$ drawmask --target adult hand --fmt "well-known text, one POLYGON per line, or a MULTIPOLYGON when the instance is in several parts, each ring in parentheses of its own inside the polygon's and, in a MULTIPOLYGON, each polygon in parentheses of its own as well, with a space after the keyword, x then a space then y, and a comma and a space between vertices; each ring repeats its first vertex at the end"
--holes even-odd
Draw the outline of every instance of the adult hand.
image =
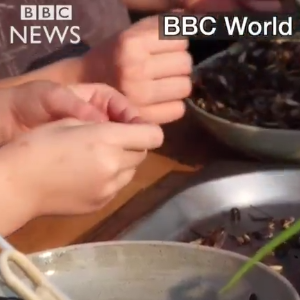
POLYGON ((1 100, 0 104, 1 124, 1 136, 0 143, 6 143, 17 135, 25 132, 42 124, 61 119, 68 118, 75 118, 82 121, 99 122, 110 121, 123 122, 128 123, 138 117, 138 111, 123 95, 107 85, 101 84, 82 85, 69 87, 65 87, 49 82, 33 82, 9 89, 0 91, 1 100))
POLYGON ((144 159, 147 151, 161 146, 163 139, 163 133, 159 126, 146 124, 126 124, 107 122, 100 124, 88 123, 73 119, 65 119, 44 125, 20 136, 10 143, 2 147, 0 151, 1 170, 0 175, 5 174, 5 178, 1 178, 2 185, 11 185, 10 193, 6 193, 4 197, 9 205, 13 207, 14 214, 22 215, 17 226, 21 226, 28 221, 28 215, 34 216, 53 214, 79 214, 92 212, 99 209, 109 201, 116 193, 130 182, 134 175, 137 167, 144 159), (27 212, 23 217, 22 213, 23 210, 27 212), (31 210, 30 215, 27 210, 31 210))
POLYGON ((167 123, 178 119, 182 117, 184 113, 184 104, 182 100, 190 94, 192 86, 190 77, 192 69, 192 61, 191 57, 187 51, 188 45, 188 40, 163 40, 159 38, 159 31, 158 16, 145 18, 120 34, 111 38, 89 52, 85 58, 88 67, 92 82, 104 82, 114 87, 123 93, 134 104, 138 105, 142 117, 151 122, 158 123, 167 123))

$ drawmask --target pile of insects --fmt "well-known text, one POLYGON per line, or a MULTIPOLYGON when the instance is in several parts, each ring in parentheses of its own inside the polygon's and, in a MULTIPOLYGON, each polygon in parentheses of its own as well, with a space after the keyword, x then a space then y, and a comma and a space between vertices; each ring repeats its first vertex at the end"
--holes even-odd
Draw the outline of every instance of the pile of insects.
POLYGON ((194 103, 202 109, 212 114, 231 121, 244 124, 266 128, 281 129, 300 129, 300 43, 295 41, 286 41, 281 43, 273 41, 260 41, 248 43, 243 52, 236 54, 229 54, 219 58, 210 67, 205 67, 198 69, 197 78, 194 83, 194 89, 191 97, 194 103))
MULTIPOLYGON (((198 230, 190 229, 190 232, 197 236, 197 239, 190 241, 190 243, 218 248, 223 248, 224 244, 229 240, 237 247, 250 246, 256 243, 263 245, 269 241, 278 233, 290 227, 295 222, 295 218, 292 216, 281 219, 277 219, 268 215, 262 217, 249 214, 248 215, 251 221, 259 224, 260 230, 242 232, 240 224, 242 220, 241 213, 238 208, 234 207, 229 212, 229 220, 230 228, 226 228, 226 226, 219 226, 214 229, 202 234, 198 230)), ((265 262, 270 267, 277 272, 281 272, 283 268, 278 262, 288 256, 291 250, 296 249, 300 249, 300 234, 297 234, 287 241, 279 246, 273 251, 265 262)), ((261 247, 258 247, 255 251, 256 251, 261 247)))

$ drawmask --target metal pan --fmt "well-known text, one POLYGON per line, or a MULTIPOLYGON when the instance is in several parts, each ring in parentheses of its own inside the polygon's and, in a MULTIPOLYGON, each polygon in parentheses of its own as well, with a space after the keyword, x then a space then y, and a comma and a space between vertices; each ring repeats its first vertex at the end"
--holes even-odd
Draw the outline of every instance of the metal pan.
MULTIPOLYGON (((251 294, 256 294, 258 300, 280 300, 284 299, 299 300, 297 293, 286 279, 259 263, 234 289, 222 296, 218 296, 218 291, 235 271, 245 262, 246 258, 236 254, 221 250, 195 246, 189 244, 166 242, 108 242, 67 247, 31 255, 30 257, 39 269, 49 276, 50 280, 63 290, 72 300, 93 300, 97 299, 110 300, 185 300, 248 300, 251 294)), ((8 295, 4 287, 0 285, 0 293, 8 295)))
MULTIPOLYGON (((224 227, 229 235, 237 235, 241 233, 257 231, 263 226, 261 222, 255 222, 250 219, 249 214, 261 217, 269 215, 275 218, 285 218, 291 216, 300 218, 300 169, 284 166, 267 166, 258 164, 232 163, 234 162, 223 163, 219 162, 212 165, 197 178, 186 190, 172 198, 160 209, 146 217, 120 236, 121 240, 168 240, 189 242, 196 239, 201 235, 217 228, 224 227), (229 216, 229 210, 234 207, 240 208, 241 214, 241 220, 238 225, 232 227, 229 216)), ((300 284, 299 280, 300 270, 300 249, 292 249, 285 257, 280 259, 270 258, 266 263, 270 265, 283 266, 282 274, 288 278, 300 293, 300 284)), ((253 255, 266 241, 253 241, 248 245, 238 246, 234 239, 227 239, 221 248, 248 256, 253 255)))

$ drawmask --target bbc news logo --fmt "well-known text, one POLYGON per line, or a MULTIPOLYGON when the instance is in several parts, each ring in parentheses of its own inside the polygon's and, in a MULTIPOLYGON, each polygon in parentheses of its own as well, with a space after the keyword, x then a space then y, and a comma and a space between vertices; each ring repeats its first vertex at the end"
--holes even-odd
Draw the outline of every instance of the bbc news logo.
POLYGON ((58 22, 72 20, 72 5, 21 5, 20 10, 20 20, 24 21, 24 26, 19 32, 15 26, 10 26, 10 43, 13 44, 17 41, 26 44, 40 44, 45 42, 45 39, 50 45, 57 38, 61 44, 67 43, 76 44, 81 42, 80 33, 80 26, 67 26, 60 28, 62 26, 57 26, 58 22), (48 21, 48 26, 44 25, 43 26, 35 25, 25 25, 27 21, 48 21), (66 40, 68 36, 70 40, 66 40))
POLYGON ((70 5, 21 5, 21 20, 59 20, 57 21, 66 20, 72 20, 72 6, 70 5))

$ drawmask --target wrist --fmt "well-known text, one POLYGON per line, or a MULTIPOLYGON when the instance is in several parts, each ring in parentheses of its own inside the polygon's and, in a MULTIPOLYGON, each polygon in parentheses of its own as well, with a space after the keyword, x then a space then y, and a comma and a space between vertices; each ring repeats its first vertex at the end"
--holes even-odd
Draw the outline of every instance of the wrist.
POLYGON ((28 199, 26 192, 22 187, 26 180, 23 177, 23 182, 20 182, 19 170, 22 169, 22 165, 18 165, 14 160, 14 156, 13 151, 5 146, 0 149, 0 193, 1 191, 0 206, 1 215, 0 222, 0 234, 5 235, 9 235, 23 226, 29 221, 39 215, 37 206, 32 199, 28 199))

